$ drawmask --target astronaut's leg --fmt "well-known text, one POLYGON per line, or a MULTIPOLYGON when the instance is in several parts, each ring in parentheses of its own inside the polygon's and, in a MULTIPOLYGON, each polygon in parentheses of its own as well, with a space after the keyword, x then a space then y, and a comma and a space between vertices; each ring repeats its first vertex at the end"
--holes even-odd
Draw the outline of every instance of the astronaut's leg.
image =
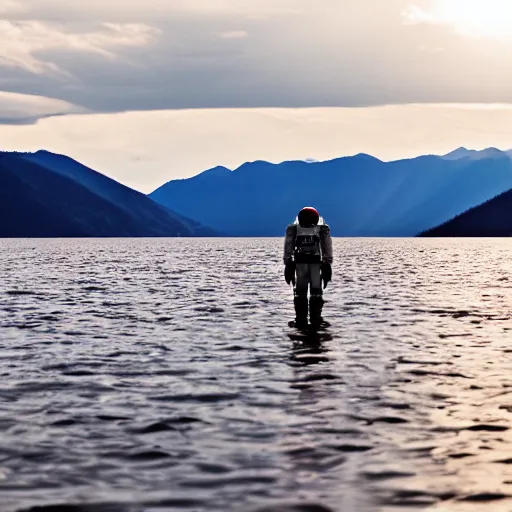
POLYGON ((309 264, 309 270, 311 286, 311 290, 309 302, 309 316, 311 325, 315 327, 319 327, 325 323, 322 317, 322 311, 324 303, 321 276, 321 264, 319 263, 309 264))
POLYGON ((310 278, 309 275, 309 265, 302 263, 298 263, 296 266, 296 283, 294 291, 294 304, 296 316, 295 321, 295 325, 298 327, 306 327, 308 324, 308 297, 307 297, 310 278))

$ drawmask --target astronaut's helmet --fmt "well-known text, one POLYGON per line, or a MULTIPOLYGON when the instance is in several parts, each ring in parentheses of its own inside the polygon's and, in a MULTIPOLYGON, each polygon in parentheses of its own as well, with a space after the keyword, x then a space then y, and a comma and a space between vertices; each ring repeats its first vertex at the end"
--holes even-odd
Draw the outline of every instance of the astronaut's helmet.
POLYGON ((297 218, 298 222, 301 227, 312 227, 318 225, 320 219, 320 215, 316 209, 312 207, 305 207, 300 210, 297 218))

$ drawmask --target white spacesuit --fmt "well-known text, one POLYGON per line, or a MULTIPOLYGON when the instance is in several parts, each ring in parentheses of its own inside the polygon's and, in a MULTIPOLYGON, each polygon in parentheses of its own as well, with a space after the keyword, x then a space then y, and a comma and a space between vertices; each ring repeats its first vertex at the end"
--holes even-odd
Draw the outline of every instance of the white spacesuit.
POLYGON ((311 207, 305 207, 299 213, 295 222, 287 227, 284 244, 284 250, 285 278, 288 284, 292 282, 294 286, 295 326, 300 327, 308 326, 308 290, 310 291, 309 304, 309 321, 312 326, 319 327, 325 322, 322 317, 323 299, 322 281, 325 287, 330 280, 332 275, 331 266, 333 259, 332 241, 329 227, 318 214, 317 210, 311 207))

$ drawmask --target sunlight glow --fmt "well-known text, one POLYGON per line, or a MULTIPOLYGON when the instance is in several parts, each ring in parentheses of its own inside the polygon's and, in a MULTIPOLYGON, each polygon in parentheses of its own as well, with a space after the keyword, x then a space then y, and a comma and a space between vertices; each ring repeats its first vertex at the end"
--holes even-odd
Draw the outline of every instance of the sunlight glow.
POLYGON ((484 37, 504 40, 512 42, 512 0, 436 0, 435 5, 432 9, 426 12, 414 6, 408 11, 409 21, 419 23, 435 23, 452 25, 461 34, 473 37, 484 37))

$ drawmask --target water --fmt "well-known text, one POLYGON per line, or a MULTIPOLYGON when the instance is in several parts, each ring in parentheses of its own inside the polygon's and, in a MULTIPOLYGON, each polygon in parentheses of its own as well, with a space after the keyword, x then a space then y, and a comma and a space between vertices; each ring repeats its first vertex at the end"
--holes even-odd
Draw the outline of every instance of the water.
POLYGON ((427 509, 441 511, 512 510, 512 463, 511 274, 512 240, 469 240, 335 240, 334 280, 326 291, 325 316, 333 323, 329 331, 316 338, 300 339, 286 324, 293 317, 291 292, 282 279, 281 239, 201 239, 137 240, 0 240, 0 347, 0 488, 3 511, 55 510, 51 505, 70 505, 62 511, 306 511, 386 511, 427 509))

